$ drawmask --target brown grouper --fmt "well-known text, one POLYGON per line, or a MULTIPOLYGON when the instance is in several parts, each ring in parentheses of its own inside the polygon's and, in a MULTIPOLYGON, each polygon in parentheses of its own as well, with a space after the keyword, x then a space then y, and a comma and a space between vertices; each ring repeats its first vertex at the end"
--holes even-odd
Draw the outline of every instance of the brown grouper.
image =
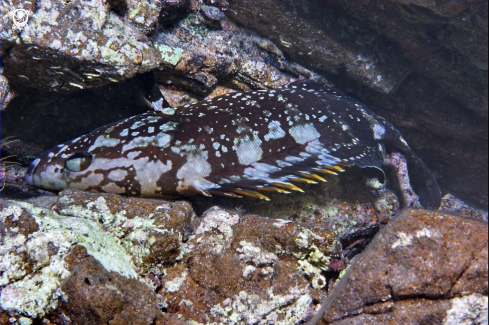
POLYGON ((248 196, 268 200, 267 192, 281 192, 302 191, 298 186, 302 181, 311 183, 324 180, 322 173, 336 174, 351 165, 382 169, 385 153, 392 150, 401 152, 407 159, 411 183, 425 208, 438 208, 441 196, 436 180, 422 161, 411 149, 394 126, 361 104, 335 90, 310 82, 297 82, 282 88, 231 93, 179 108, 172 117, 151 111, 98 128, 92 132, 57 146, 33 161, 25 177, 29 184, 48 190, 59 190, 73 188, 89 191, 114 193, 132 196, 174 198, 196 194, 234 196, 248 196))

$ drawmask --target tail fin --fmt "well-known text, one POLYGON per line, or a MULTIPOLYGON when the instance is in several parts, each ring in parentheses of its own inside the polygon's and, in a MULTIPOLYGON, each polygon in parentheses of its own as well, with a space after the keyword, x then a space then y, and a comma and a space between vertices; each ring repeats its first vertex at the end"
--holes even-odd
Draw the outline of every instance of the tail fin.
POLYGON ((420 203, 427 209, 431 209, 435 210, 439 208, 442 195, 436 179, 425 164, 409 147, 405 146, 405 148, 399 148, 405 156, 407 161, 410 181, 413 189, 419 197, 420 203))
POLYGON ((398 131, 393 128, 389 130, 388 136, 384 138, 385 144, 388 150, 397 149, 396 151, 401 152, 405 157, 407 161, 410 182, 411 186, 417 195, 422 206, 427 209, 435 210, 439 208, 441 201, 441 191, 435 178, 424 162, 417 156, 407 144, 398 131))

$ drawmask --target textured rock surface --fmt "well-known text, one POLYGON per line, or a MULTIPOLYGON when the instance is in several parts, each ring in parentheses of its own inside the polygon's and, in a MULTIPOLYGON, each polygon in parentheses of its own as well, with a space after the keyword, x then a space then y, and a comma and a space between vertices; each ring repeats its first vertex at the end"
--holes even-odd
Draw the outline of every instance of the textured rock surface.
POLYGON ((14 93, 11 89, 9 85, 8 79, 4 77, 4 76, 0 74, 0 111, 4 110, 9 103, 13 98, 15 94, 14 93))
POLYGON ((269 37, 278 45, 280 49, 288 54, 297 62, 307 63, 310 68, 334 74, 344 74, 359 83, 383 92, 391 92, 398 86, 409 72, 409 64, 398 49, 392 48, 377 34, 348 17, 330 8, 325 8, 323 2, 319 1, 288 2, 268 0, 264 1, 254 1, 252 6, 248 1, 229 1, 228 15, 239 22, 252 28, 269 37))
POLYGON ((64 322, 70 319, 77 324, 105 324, 109 319, 129 320, 135 324, 163 324, 169 316, 161 313, 151 280, 139 274, 148 274, 152 269, 175 261, 180 256, 183 237, 189 234, 194 214, 187 202, 170 202, 150 200, 135 200, 114 196, 104 196, 66 191, 59 199, 54 198, 38 200, 40 207, 27 203, 13 203, 2 207, 0 251, 1 288, 0 305, 3 312, 15 318, 46 319, 64 322))
POLYGON ((105 324, 109 323, 120 324, 138 324, 142 325, 162 323, 162 316, 156 301, 154 292, 146 285, 135 279, 129 279, 115 272, 108 272, 95 258, 88 256, 85 248, 81 246, 75 246, 65 259, 71 272, 70 276, 64 280, 59 289, 63 294, 63 298, 59 303, 55 315, 49 317, 52 321, 65 322, 70 321, 76 324, 105 324))
POLYGON ((236 211, 213 208, 197 220, 188 202, 169 202, 66 190, 58 197, 39 197, 28 203, 7 204, 2 211, 2 231, 0 251, 2 279, 0 301, 3 312, 15 318, 43 319, 55 322, 80 319, 76 324, 102 324, 108 319, 122 317, 138 324, 150 324, 175 315, 206 324, 212 319, 219 323, 260 322, 265 320, 280 324, 294 323, 311 315, 312 303, 322 298, 340 271, 348 265, 349 256, 366 244, 378 228, 380 220, 396 212, 396 207, 378 212, 372 207, 344 202, 336 208, 325 202, 310 208, 307 202, 298 198, 295 212, 302 211, 299 220, 304 224, 278 218, 291 216, 286 208, 269 219, 236 211), (311 209, 321 211, 311 218, 311 209))
POLYGON ((426 323, 455 324, 472 319, 476 324, 487 322, 488 267, 487 254, 488 237, 486 222, 437 212, 430 212, 419 210, 406 210, 392 221, 374 240, 369 248, 353 262, 350 270, 336 286, 332 295, 336 297, 323 317, 323 322, 335 324, 347 324, 374 323, 381 324, 402 323, 411 324, 426 323))
POLYGON ((483 1, 468 1, 462 0, 439 2, 420 0, 407 0, 383 2, 375 1, 358 1, 354 0, 342 1, 331 0, 326 3, 347 13, 352 17, 388 38, 395 44, 399 45, 407 52, 406 56, 410 62, 415 72, 434 80, 443 90, 452 92, 450 98, 458 98, 465 108, 472 110, 478 114, 487 118, 487 95, 484 90, 487 86, 488 18, 487 2, 483 1))
POLYGON ((105 324, 110 320, 116 323, 129 321, 134 324, 294 324, 307 320, 314 314, 318 303, 328 294, 340 293, 327 317, 343 319, 340 324, 405 322, 411 324, 433 319, 444 319, 446 324, 455 324, 463 319, 484 319, 487 308, 487 223, 436 212, 409 210, 392 221, 352 267, 349 262, 369 241, 377 230, 396 210, 378 210, 345 202, 315 207, 315 214, 304 205, 294 221, 280 218, 290 218, 289 211, 283 208, 271 219, 233 209, 224 210, 214 206, 197 219, 189 203, 142 199, 66 190, 58 197, 40 197, 27 202, 2 203, 0 234, 0 318, 17 322, 42 321, 46 323, 105 324), (344 279, 331 291, 337 278, 344 279), (349 266, 349 275, 340 275, 349 266))
MULTIPOLYGON (((153 69, 159 65, 161 58, 159 51, 153 47, 143 33, 114 14, 104 1, 97 0, 89 3, 82 1, 44 1, 34 10, 29 12, 31 16, 27 25, 19 30, 13 24, 12 20, 3 20, 1 40, 3 54, 2 57, 6 76, 14 81, 48 91, 57 90, 78 90, 89 87, 95 87, 126 79, 143 72, 153 69)), ((0 13, 2 16, 19 7, 2 5, 0 13)))
POLYGON ((330 270, 329 266, 334 259, 341 258, 341 246, 333 232, 307 229, 289 221, 267 219, 254 216, 243 216, 236 213, 211 208, 204 216, 195 233, 187 244, 187 254, 182 261, 167 269, 165 275, 161 277, 162 287, 160 292, 165 295, 168 312, 182 315, 187 319, 203 323, 217 322, 222 324, 253 323, 295 324, 308 315, 313 297, 319 297, 319 290, 327 285, 327 279, 320 272, 330 270))

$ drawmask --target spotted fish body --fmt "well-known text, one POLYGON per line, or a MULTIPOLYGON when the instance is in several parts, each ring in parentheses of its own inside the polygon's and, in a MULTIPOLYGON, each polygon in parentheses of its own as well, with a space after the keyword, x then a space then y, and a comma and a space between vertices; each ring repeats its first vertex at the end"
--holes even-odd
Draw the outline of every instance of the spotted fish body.
POLYGON ((68 187, 91 191, 114 193, 135 196, 171 198, 196 194, 236 196, 245 195, 267 200, 266 192, 281 192, 300 191, 299 182, 314 182, 323 180, 321 173, 338 173, 347 165, 382 168, 385 148, 396 148, 405 154, 412 177, 416 182, 413 186, 425 207, 437 208, 440 200, 440 192, 435 180, 425 165, 412 151, 397 130, 388 122, 359 103, 332 90, 309 82, 292 84, 284 88, 231 93, 180 108, 175 116, 169 117, 152 111, 101 127, 88 134, 59 145, 35 160, 28 170, 26 178, 28 183, 45 189, 60 190, 68 187))

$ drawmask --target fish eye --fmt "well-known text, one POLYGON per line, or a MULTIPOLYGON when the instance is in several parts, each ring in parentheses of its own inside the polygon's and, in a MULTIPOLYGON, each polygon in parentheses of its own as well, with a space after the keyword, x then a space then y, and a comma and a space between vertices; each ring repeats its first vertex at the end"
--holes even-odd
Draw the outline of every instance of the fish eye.
POLYGON ((65 164, 65 168, 68 170, 72 172, 78 172, 86 170, 90 165, 92 161, 92 155, 86 152, 76 152, 76 153, 67 159, 66 158, 65 164))

